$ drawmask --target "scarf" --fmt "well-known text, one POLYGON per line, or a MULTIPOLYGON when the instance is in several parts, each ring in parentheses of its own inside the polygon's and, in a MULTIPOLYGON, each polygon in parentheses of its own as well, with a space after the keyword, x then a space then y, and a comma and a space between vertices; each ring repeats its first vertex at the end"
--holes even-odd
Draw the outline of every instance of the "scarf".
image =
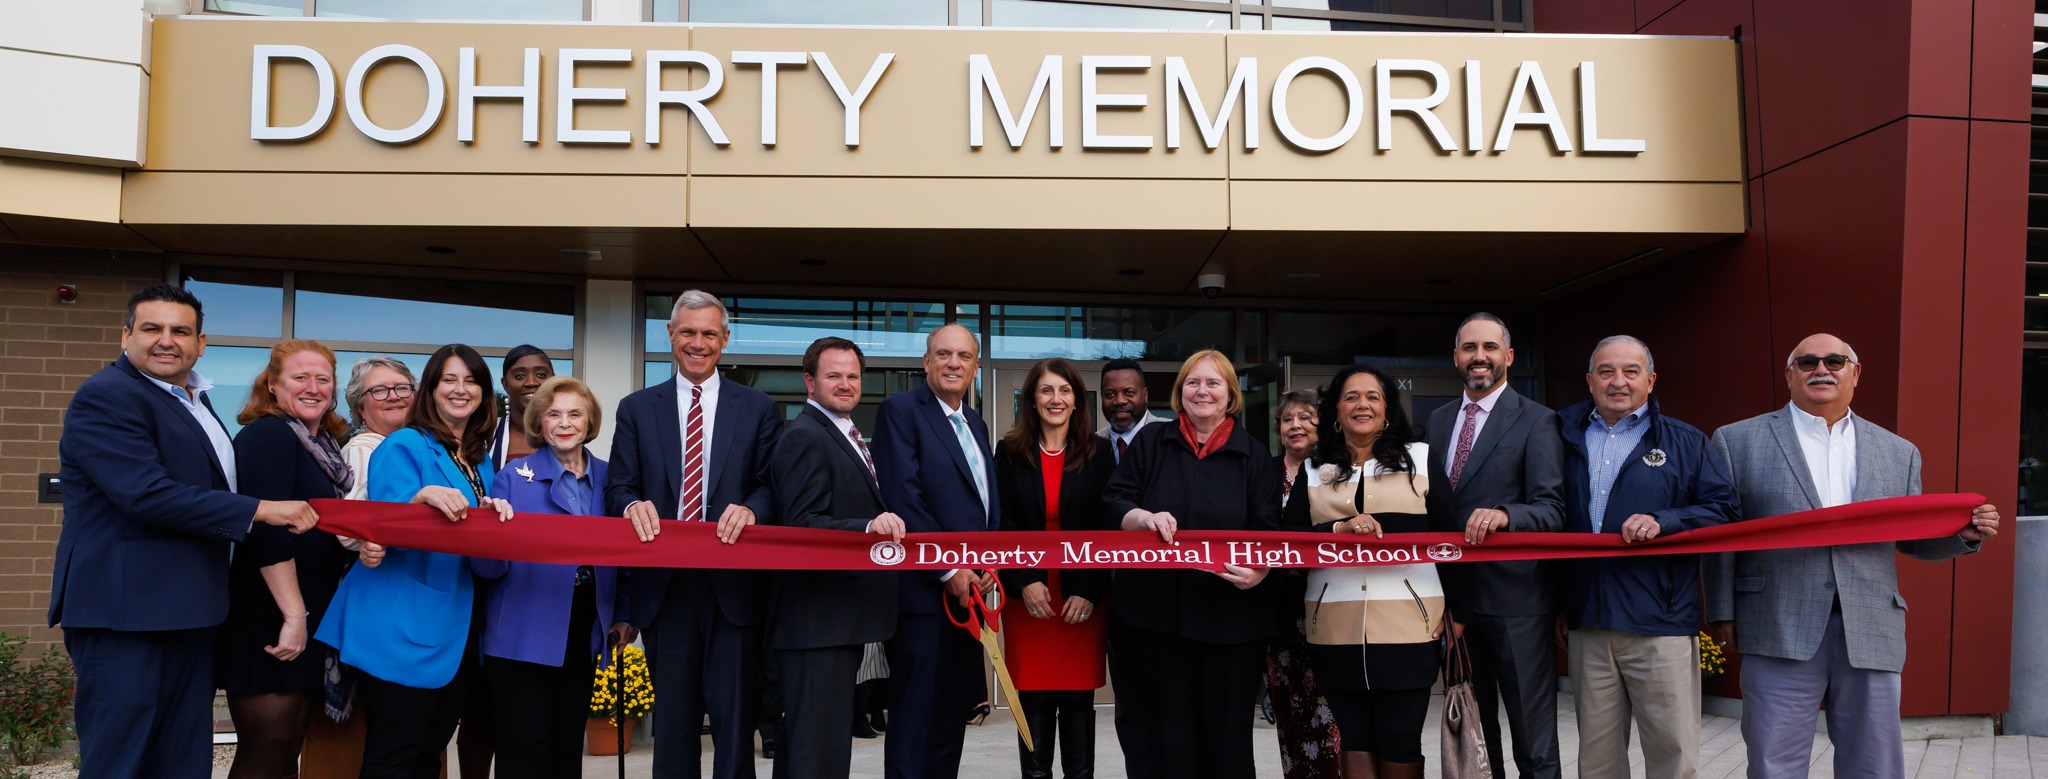
POLYGON ((295 434, 300 444, 311 456, 337 490, 337 495, 346 495, 354 484, 354 475, 333 439, 324 429, 317 435, 313 434, 300 419, 288 415, 284 418, 295 434))
POLYGON ((1197 444, 1198 435, 1189 416, 1181 415, 1178 420, 1180 433, 1198 460, 1223 449, 1234 429, 1234 420, 1227 415, 1210 436, 1206 443, 1197 444))

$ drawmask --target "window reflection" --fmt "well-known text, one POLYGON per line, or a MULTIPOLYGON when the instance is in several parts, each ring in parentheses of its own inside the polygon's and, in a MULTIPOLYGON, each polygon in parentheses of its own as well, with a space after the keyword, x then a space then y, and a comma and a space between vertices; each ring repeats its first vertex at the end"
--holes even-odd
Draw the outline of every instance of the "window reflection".
POLYGON ((203 6, 205 11, 235 14, 261 16, 283 16, 296 17, 304 15, 304 4, 299 0, 206 0, 203 6))
POLYGON ((386 278, 333 274, 299 273, 297 279, 294 332, 299 338, 394 343, 465 343, 477 346, 505 346, 527 343, 546 349, 573 349, 574 329, 574 288, 563 286, 479 282, 445 279, 386 278))
POLYGON ((278 271, 226 268, 189 268, 183 275, 182 286, 199 298, 205 315, 203 329, 206 334, 276 338, 281 337, 283 314, 283 273, 278 271))
POLYGON ((1231 27, 1228 14, 1165 9, 1083 4, 1050 0, 995 0, 992 11, 993 27, 1094 28, 1190 30, 1227 30, 1231 27))
POLYGON ((1363 21, 1318 19, 1276 16, 1270 19, 1268 29, 1295 31, 1366 31, 1389 32, 1413 32, 1420 33, 1453 31, 1472 32, 1467 28, 1450 28, 1363 21))
MULTIPOLYGON (((800 355, 815 339, 830 335, 853 339, 868 357, 922 357, 925 335, 946 323, 945 306, 940 302, 866 301, 758 298, 728 298, 724 301, 733 320, 733 331, 725 350, 728 355, 800 355)), ((645 303, 645 347, 650 365, 671 352, 665 328, 673 305, 672 295, 650 295, 645 303)))
POLYGON ((1229 310, 1155 308, 1076 307, 999 304, 990 306, 990 358, 1036 359, 1056 356, 1085 361, 1125 358, 1145 360, 1179 360, 1202 349, 1215 348, 1230 352, 1235 344, 1234 316, 1229 310))
POLYGON ((395 19, 475 20, 582 21, 584 17, 584 0, 317 0, 315 10, 316 16, 395 19))
MULTIPOLYGON (((1348 12, 1481 20, 1491 20, 1493 16, 1493 0, 1273 0, 1273 5, 1285 8, 1302 8, 1348 12)), ((1519 0, 1509 0, 1508 5, 1518 5, 1519 0)))
POLYGON ((253 381, 263 370, 267 363, 269 347, 243 347, 213 346, 206 349, 193 369, 215 386, 206 395, 221 422, 231 436, 238 433, 243 426, 235 419, 248 400, 253 381))
MULTIPOLYGON (((690 0, 691 22, 753 23, 758 24, 815 24, 944 26, 947 22, 946 0, 723 0, 690 0)), ((979 0, 962 0, 963 14, 969 1, 978 4, 979 0)))

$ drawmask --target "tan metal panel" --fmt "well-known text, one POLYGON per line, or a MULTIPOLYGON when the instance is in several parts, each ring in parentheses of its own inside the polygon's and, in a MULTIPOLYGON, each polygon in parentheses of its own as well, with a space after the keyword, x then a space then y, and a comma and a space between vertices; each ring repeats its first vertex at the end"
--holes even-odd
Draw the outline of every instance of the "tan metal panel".
POLYGON ((94 165, 46 161, 0 156, 0 214, 108 222, 119 222, 122 194, 122 172, 118 169, 94 165))
POLYGON ((683 227, 687 189, 684 177, 620 176, 553 176, 426 174, 400 176, 387 174, 139 172, 130 175, 122 205, 122 220, 134 224, 251 224, 404 226, 415 225, 620 228, 633 227, 683 227))
POLYGON ((694 227, 870 228, 969 228, 1075 230, 1223 230, 1229 225, 1227 181, 1014 179, 729 177, 693 176, 690 223, 694 227))
POLYGON ((1237 181, 1231 181, 1231 224, 1234 230, 1586 233, 1742 233, 1746 228, 1742 183, 1600 182, 1321 181, 1237 181))

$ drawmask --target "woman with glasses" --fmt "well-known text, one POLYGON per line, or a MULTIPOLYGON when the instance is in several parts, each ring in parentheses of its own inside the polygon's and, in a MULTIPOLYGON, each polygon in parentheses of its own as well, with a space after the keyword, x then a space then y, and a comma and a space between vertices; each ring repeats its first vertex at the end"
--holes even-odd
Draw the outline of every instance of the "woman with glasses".
MULTIPOLYGON (((339 650, 343 662, 361 672, 357 699, 368 719, 362 777, 436 777, 476 670, 472 579, 464 557, 363 543, 360 563, 346 574, 315 637, 339 650)), ((389 502, 411 502, 431 507, 452 521, 507 521, 513 516, 509 503, 490 497, 486 487, 494 472, 485 456, 494 414, 488 366, 472 347, 455 343, 438 349, 426 363, 421 394, 408 413, 407 426, 388 435, 370 460, 368 499, 389 502)))
MULTIPOLYGON (((1284 570, 1273 573, 1274 600, 1282 606, 1276 635, 1268 646, 1266 658, 1266 685, 1280 751, 1283 776, 1287 779, 1319 779, 1339 776, 1337 727, 1328 705, 1316 688, 1314 674, 1309 667, 1302 615, 1292 607, 1305 592, 1305 573, 1299 570, 1284 570)), ((1278 457, 1283 487, 1281 502, 1283 513, 1289 504, 1289 494, 1318 443, 1318 388, 1294 388, 1281 395, 1276 416, 1282 452, 1278 457)))
MULTIPOLYGON (((1424 771, 1421 734, 1440 660, 1438 639, 1447 620, 1442 589, 1433 563, 1326 568, 1310 570, 1302 602, 1309 663, 1340 731, 1342 775, 1399 779, 1420 779, 1424 771)), ((1285 529, 1358 537, 1427 531, 1428 449, 1411 425, 1397 385, 1375 368, 1353 365, 1337 371, 1320 401, 1317 450, 1294 483, 1281 522, 1285 529)))
MULTIPOLYGON (((219 636, 216 674, 238 734, 238 748, 228 775, 234 779, 293 776, 299 773, 301 745, 320 706, 328 648, 309 641, 311 627, 323 617, 347 562, 348 551, 326 533, 292 534, 279 527, 257 524, 236 548, 229 571, 229 610, 219 636)), ((245 427, 233 440, 238 492, 263 500, 306 500, 341 497, 354 482, 335 439, 347 426, 335 412, 335 359, 332 351, 314 340, 285 340, 272 347, 267 365, 251 383, 250 397, 236 419, 245 427)))
POLYGON ((343 455, 354 475, 354 485, 345 497, 349 499, 365 499, 368 491, 368 471, 371 455, 387 436, 403 427, 414 401, 415 381, 410 369, 396 358, 382 354, 358 360, 352 368, 345 395, 351 418, 356 421, 358 429, 343 448, 343 455))

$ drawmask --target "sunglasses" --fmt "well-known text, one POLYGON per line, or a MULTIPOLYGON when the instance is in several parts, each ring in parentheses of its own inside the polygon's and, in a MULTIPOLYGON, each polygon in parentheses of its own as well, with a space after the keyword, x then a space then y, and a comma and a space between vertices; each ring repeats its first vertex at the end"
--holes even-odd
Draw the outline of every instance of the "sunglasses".
POLYGON ((1832 354, 1821 356, 1808 354, 1799 356, 1793 359, 1792 363, 1799 371, 1809 373, 1815 371, 1817 367, 1824 364, 1831 371, 1840 371, 1853 361, 1850 357, 1840 354, 1832 354))

